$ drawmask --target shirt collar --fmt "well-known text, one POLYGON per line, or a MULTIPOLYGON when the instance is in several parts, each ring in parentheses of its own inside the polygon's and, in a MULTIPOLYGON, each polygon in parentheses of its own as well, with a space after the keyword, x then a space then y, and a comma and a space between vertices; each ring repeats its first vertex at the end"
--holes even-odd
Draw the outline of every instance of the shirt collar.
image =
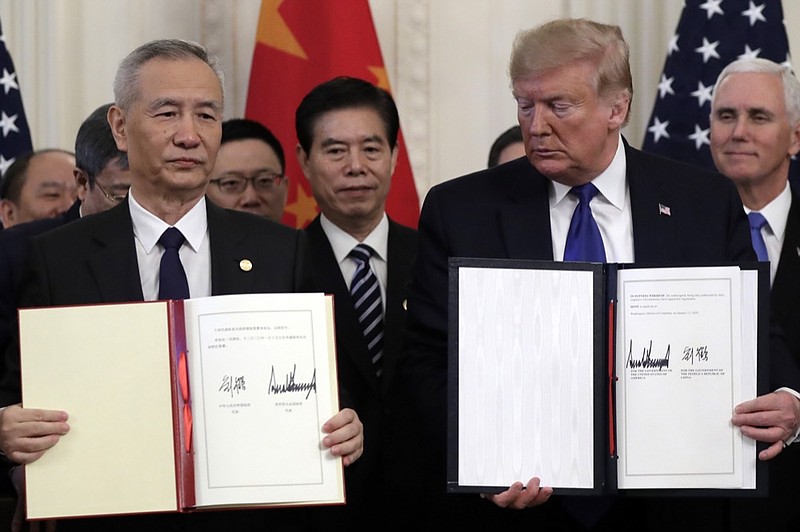
MULTIPOLYGON (((775 236, 782 242, 786 228, 792 197, 790 185, 787 181, 783 191, 775 198, 759 211, 767 221, 770 229, 775 236)), ((753 210, 745 207, 745 211, 748 215, 753 210)))
MULTIPOLYGON (((591 181, 597 188, 600 193, 608 202, 619 210, 623 210, 625 205, 626 189, 626 156, 624 148, 624 144, 620 136, 618 140, 618 144, 616 152, 611 162, 607 168, 591 181)), ((573 187, 550 180, 552 185, 550 197, 550 206, 551 208, 560 203, 573 187)))
MULTIPOLYGON (((135 237, 139 239, 145 251, 149 255, 153 250, 164 231, 170 226, 165 222, 145 209, 135 199, 133 189, 128 194, 129 206, 135 237)), ((207 232, 207 213, 204 195, 174 226, 179 229, 194 252, 198 252, 207 232)))
MULTIPOLYGON (((332 247, 337 263, 341 264, 345 260, 350 252, 359 242, 359 241, 329 220, 324 214, 321 214, 320 221, 322 228, 326 235, 332 247)), ((382 218, 379 223, 367 237, 361 242, 370 246, 374 251, 373 258, 377 258, 386 262, 388 253, 388 241, 389 225, 387 215, 384 213, 382 218)))

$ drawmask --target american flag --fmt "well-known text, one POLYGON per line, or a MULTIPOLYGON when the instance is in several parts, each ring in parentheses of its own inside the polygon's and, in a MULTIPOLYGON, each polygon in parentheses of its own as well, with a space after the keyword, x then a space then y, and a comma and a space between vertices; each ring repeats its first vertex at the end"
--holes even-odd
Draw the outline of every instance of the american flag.
MULTIPOLYGON (((717 77, 725 66, 736 59, 746 57, 760 57, 791 66, 788 41, 783 21, 781 0, 686 0, 676 31, 668 45, 667 57, 658 87, 658 92, 642 146, 644 150, 711 169, 715 168, 709 149, 709 119, 712 90, 717 77)), ((798 166, 795 160, 793 171, 796 175, 798 166)))
POLYGON ((30 133, 24 111, 18 82, 12 59, 6 47, 5 38, 0 24, 0 69, 3 73, 0 82, 0 134, 0 175, 4 174, 6 170, 13 162, 17 156, 32 150, 32 145, 30 133))

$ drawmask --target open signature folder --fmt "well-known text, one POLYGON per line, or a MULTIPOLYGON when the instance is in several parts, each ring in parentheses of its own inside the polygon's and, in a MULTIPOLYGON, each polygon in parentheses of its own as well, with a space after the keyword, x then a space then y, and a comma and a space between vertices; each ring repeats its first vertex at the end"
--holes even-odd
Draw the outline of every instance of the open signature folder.
POLYGON ((729 422, 736 404, 767 392, 768 310, 768 270, 765 264, 661 268, 621 265, 454 258, 450 262, 450 297, 448 403, 448 490, 452 492, 497 492, 536 476, 561 494, 584 495, 606 493, 694 495, 763 494, 766 489, 766 464, 757 460, 757 445, 729 422))
POLYGON ((188 300, 20 309, 20 338, 23 404, 27 408, 59 409, 69 412, 70 432, 37 461, 25 467, 28 518, 190 511, 205 508, 344 503, 342 462, 321 446, 322 424, 339 410, 331 297, 320 294, 255 294, 207 297, 188 300))

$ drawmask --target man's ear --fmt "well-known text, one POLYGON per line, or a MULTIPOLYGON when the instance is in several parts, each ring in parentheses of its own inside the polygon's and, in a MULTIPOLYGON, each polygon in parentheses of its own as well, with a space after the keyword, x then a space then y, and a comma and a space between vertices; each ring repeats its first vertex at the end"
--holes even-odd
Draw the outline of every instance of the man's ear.
POLYGON ((308 155, 299 143, 296 146, 296 154, 298 162, 303 172, 307 179, 309 179, 308 162, 308 155))
POLYGON ((623 93, 616 96, 610 105, 611 111, 609 119, 609 130, 617 130, 621 129, 627 118, 630 111, 630 96, 624 93, 623 93))
POLYGON ((13 225, 16 215, 16 205, 8 199, 0 200, 0 220, 4 228, 7 228, 13 225))
POLYGON ((797 155, 800 150, 800 123, 791 131, 791 141, 789 149, 789 155, 793 156, 797 155))
POLYGON ((87 173, 80 169, 76 167, 73 171, 76 183, 77 189, 78 198, 82 203, 87 195, 89 191, 89 185, 87 173))
POLYGON ((126 120, 125 113, 120 108, 113 104, 108 110, 107 119, 116 143, 117 147, 120 151, 127 152, 127 141, 126 120))
POLYGON ((394 175, 398 159, 400 149, 399 147, 399 143, 396 143, 392 150, 391 157, 391 163, 390 178, 394 175))

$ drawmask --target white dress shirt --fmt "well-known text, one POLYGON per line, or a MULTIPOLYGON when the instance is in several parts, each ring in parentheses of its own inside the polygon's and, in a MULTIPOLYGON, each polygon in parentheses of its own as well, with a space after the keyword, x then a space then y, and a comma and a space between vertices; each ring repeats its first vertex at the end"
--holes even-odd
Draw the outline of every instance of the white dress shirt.
MULTIPOLYGON (((768 223, 760 229, 768 254, 770 265, 770 286, 774 281, 778 267, 783 244, 784 240, 788 216, 791 204, 791 191, 788 180, 785 187, 780 194, 758 212, 762 214, 768 223)), ((745 212, 748 214, 753 211, 745 206, 745 212)))
MULTIPOLYGON (((591 182, 597 187, 599 193, 592 200, 589 205, 602 237, 606 256, 606 263, 630 263, 634 261, 633 232, 630 199, 626 177, 626 158, 623 143, 620 137, 616 153, 609 166, 591 182)), ((579 200, 568 192, 573 188, 550 180, 550 192, 549 196, 551 231, 554 260, 563 261, 567 236, 572 217, 579 200)))
MULTIPOLYGON (((211 265, 205 197, 202 197, 195 206, 174 225, 184 236, 186 241, 179 251, 180 259, 186 273, 191 298, 211 296, 211 265)), ((136 251, 143 296, 146 301, 158 300, 160 261, 165 248, 157 243, 164 231, 171 226, 145 209, 136 200, 132 188, 128 196, 135 240, 136 251)))
POLYGON ((384 213, 383 217, 374 230, 361 242, 337 226, 322 214, 321 219, 321 226, 330 243, 346 284, 349 289, 357 267, 356 261, 347 256, 357 244, 362 243, 370 246, 374 251, 370 260, 370 264, 379 281, 384 312, 385 314, 386 299, 388 242, 389 224, 387 215, 384 213))

